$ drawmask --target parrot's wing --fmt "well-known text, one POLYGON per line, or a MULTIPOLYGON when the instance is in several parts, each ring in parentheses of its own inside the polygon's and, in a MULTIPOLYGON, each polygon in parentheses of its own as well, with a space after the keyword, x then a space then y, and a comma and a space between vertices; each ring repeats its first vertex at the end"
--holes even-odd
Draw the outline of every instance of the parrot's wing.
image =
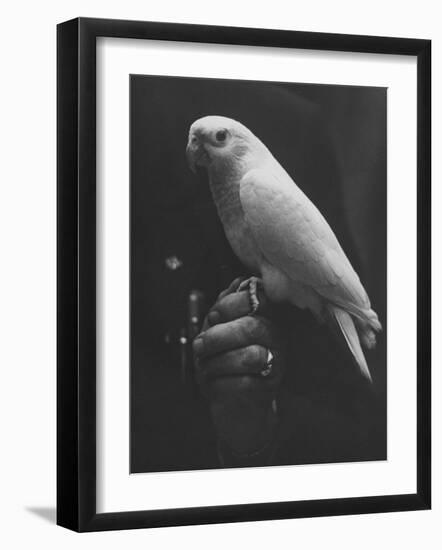
POLYGON ((370 301, 361 283, 329 225, 316 207, 283 170, 278 165, 277 169, 253 169, 244 176, 240 185, 240 199, 246 221, 262 253, 269 263, 285 273, 289 278, 312 288, 325 299, 357 315, 363 314, 370 310, 370 301))

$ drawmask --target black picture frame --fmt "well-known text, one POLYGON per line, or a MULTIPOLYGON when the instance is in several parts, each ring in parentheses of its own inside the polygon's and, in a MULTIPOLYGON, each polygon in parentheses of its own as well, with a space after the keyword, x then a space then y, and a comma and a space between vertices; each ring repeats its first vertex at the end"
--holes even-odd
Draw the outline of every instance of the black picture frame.
POLYGON ((431 271, 431 188, 431 40, 302 32, 100 19, 79 18, 57 25, 57 142, 57 177, 58 183, 57 216, 58 233, 57 248, 57 484, 57 524, 79 532, 183 525, 417 510, 429 509, 431 505, 431 330, 431 271), (417 60, 417 294, 417 493, 355 498, 349 498, 107 513, 96 513, 96 187, 96 37, 111 37, 219 44, 276 47, 416 56, 417 60))

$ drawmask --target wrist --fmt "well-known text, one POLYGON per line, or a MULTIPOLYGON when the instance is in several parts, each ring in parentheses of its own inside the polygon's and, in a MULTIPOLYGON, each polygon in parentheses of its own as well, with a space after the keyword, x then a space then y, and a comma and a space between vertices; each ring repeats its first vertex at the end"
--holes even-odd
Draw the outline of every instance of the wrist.
POLYGON ((245 466, 261 466, 269 464, 274 454, 278 421, 276 405, 276 400, 273 400, 259 431, 251 440, 238 442, 223 438, 218 439, 217 447, 218 455, 221 465, 226 467, 245 466))

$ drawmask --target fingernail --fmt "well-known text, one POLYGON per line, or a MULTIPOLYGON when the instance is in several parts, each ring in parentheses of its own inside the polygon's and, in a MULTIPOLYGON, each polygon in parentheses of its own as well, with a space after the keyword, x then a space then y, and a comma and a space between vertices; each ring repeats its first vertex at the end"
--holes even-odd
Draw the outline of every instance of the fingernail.
POLYGON ((208 320, 211 325, 217 324, 220 320, 220 315, 218 311, 214 310, 215 311, 211 311, 208 315, 208 320))
POLYGON ((202 353, 204 345, 202 338, 198 338, 194 340, 193 345, 194 354, 199 355, 202 353))

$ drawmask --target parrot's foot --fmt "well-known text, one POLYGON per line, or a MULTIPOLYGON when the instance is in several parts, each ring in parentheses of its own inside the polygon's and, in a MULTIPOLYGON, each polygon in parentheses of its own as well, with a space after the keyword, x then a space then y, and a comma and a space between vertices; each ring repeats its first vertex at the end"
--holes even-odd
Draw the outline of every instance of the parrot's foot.
POLYGON ((258 287, 263 285, 262 280, 254 276, 253 276, 241 282, 236 292, 240 292, 247 289, 251 305, 251 310, 250 315, 254 315, 258 309, 260 304, 258 296, 258 287))

